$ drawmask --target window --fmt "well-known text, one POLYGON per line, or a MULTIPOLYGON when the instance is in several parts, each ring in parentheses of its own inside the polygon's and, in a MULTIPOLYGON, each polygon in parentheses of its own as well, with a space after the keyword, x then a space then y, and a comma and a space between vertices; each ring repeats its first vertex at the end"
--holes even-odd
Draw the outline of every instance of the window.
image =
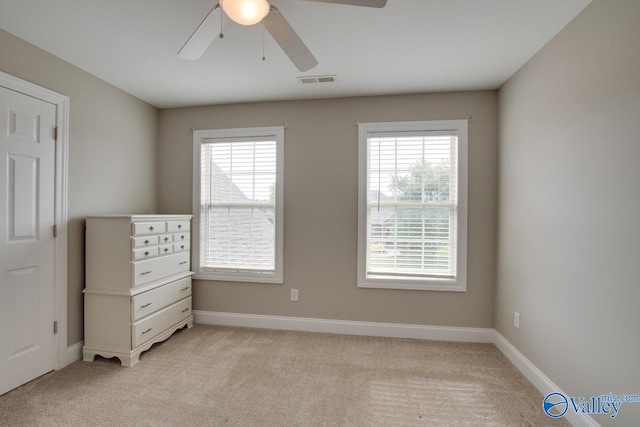
POLYGON ((467 121, 463 120, 359 124, 359 217, 358 240, 358 287, 466 291, 467 157, 467 121))
POLYGON ((284 127, 263 128, 204 130, 194 132, 194 179, 193 183, 194 223, 194 268, 197 279, 276 283, 283 283, 283 161, 284 127))

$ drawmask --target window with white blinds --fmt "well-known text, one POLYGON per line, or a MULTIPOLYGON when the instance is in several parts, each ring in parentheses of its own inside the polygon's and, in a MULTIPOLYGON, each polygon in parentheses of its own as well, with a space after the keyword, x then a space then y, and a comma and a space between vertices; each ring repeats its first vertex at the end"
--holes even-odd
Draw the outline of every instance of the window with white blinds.
POLYGON ((466 189, 467 121, 439 121, 434 122, 372 123, 359 125, 359 178, 360 204, 359 209, 358 286, 365 287, 447 290, 466 291, 466 189))
POLYGON ((283 127, 194 131, 194 184, 194 217, 198 232, 197 257, 194 261, 197 278, 203 279, 282 283, 282 167, 283 127))

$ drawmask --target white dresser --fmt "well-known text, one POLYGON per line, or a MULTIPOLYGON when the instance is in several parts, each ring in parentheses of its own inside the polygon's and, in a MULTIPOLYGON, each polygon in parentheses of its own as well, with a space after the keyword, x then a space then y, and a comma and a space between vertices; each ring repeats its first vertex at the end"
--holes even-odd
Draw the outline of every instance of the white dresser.
POLYGON ((148 349, 155 343, 165 340, 177 330, 193 324, 190 260, 190 233, 191 215, 104 215, 88 217, 86 224, 86 287, 84 291, 84 334, 83 361, 93 361, 96 355, 119 358, 123 366, 131 366, 139 361, 140 354, 148 349))

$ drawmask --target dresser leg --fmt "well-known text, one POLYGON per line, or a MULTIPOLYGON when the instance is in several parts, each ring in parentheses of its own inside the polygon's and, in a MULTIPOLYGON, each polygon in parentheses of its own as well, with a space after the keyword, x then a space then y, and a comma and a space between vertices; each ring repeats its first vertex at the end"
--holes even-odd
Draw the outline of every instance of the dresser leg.
POLYGON ((133 366, 134 365, 139 362, 140 354, 142 352, 135 352, 129 356, 124 356, 120 357, 122 366, 129 367, 133 366))
POLYGON ((97 353, 92 351, 87 350, 83 350, 83 361, 88 362, 93 362, 97 353))

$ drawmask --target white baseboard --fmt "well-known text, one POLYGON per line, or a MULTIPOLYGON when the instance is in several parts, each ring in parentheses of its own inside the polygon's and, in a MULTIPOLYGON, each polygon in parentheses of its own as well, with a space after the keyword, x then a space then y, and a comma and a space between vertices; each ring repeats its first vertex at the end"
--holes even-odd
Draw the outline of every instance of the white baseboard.
POLYGON ((490 328, 468 328, 432 326, 352 321, 260 315, 231 313, 203 311, 193 311, 195 323, 246 327, 342 334, 355 335, 421 339, 451 341, 492 343, 494 339, 494 330, 490 328))
POLYGON ((67 347, 67 351, 65 357, 65 366, 66 366, 74 362, 82 359, 82 349, 84 344, 84 340, 67 347))
MULTIPOLYGON (((497 331, 494 330, 495 336, 494 344, 537 389, 545 396, 553 392, 558 392, 568 396, 514 346, 497 331)), ((564 418, 574 426, 595 427, 601 427, 592 417, 582 413, 576 413, 570 410, 566 412, 564 418)))

